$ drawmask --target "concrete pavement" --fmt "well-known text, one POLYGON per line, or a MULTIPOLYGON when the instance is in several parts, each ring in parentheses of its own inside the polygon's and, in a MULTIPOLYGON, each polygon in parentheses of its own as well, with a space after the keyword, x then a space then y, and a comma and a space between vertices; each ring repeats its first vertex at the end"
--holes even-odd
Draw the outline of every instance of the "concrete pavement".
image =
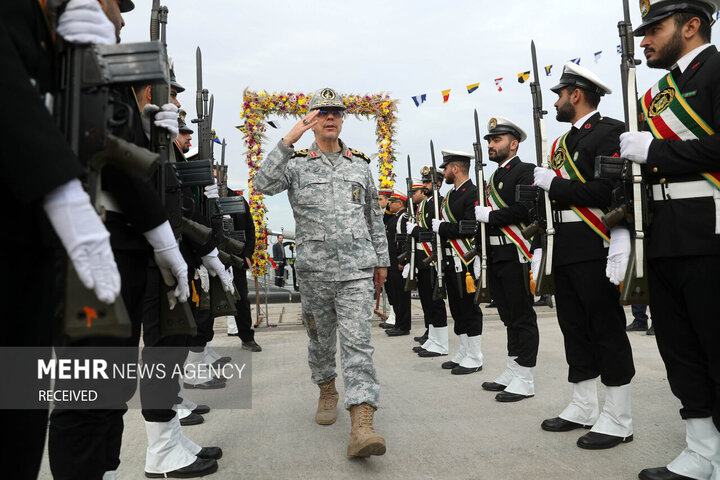
MULTIPOLYGON (((388 338, 378 326, 373 327, 374 358, 381 384, 380 407, 375 416, 375 428, 387 439, 387 455, 365 459, 348 458, 345 454, 350 427, 349 414, 339 409, 337 424, 322 427, 313 422, 319 389, 309 381, 305 331, 299 321, 299 304, 272 305, 269 323, 279 323, 278 328, 258 328, 256 338, 264 352, 253 354, 253 407, 245 410, 215 410, 205 415, 205 424, 183 428, 186 435, 202 446, 222 446, 224 453, 219 470, 208 479, 528 479, 634 479, 642 468, 667 464, 684 448, 684 427, 678 414, 679 402, 672 396, 653 336, 630 332, 637 373, 633 382, 634 441, 609 450, 589 451, 578 448, 574 443, 586 430, 558 433, 542 432, 539 422, 560 412, 572 398, 561 336, 554 310, 539 307, 540 349, 535 375, 536 397, 516 403, 502 404, 494 401, 494 393, 481 390, 480 383, 494 379, 506 366, 506 332, 494 309, 484 309, 485 319, 483 338, 484 368, 480 373, 457 377, 439 367, 448 357, 421 359, 410 351, 415 344, 411 336, 388 338), (283 322, 278 322, 279 309, 284 307, 283 322)), ((144 425, 138 409, 127 412, 120 470, 120 479, 143 479, 146 440, 144 425)), ((215 347, 241 347, 237 338, 225 336, 225 322, 217 321, 215 347)), ((419 300, 413 300, 413 336, 423 332, 419 300)), ((51 479, 46 454, 40 479, 51 479)), ((458 346, 451 334, 451 354, 458 346)))

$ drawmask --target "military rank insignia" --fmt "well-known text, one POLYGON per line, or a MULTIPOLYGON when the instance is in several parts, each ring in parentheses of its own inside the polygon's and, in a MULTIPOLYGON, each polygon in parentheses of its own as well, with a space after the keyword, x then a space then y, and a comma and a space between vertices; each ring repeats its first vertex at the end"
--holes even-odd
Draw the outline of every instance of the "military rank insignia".
POLYGON ((358 183, 353 182, 352 184, 351 182, 351 203, 357 204, 361 204, 361 185, 358 183))

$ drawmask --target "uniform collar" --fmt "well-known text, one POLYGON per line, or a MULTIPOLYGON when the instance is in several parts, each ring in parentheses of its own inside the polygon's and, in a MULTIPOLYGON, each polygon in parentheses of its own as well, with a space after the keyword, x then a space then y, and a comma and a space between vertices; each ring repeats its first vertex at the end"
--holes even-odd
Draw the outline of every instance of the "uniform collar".
POLYGON ((701 52, 713 45, 711 43, 707 43, 696 48, 689 52, 678 60, 676 64, 668 70, 673 70, 674 68, 678 68, 682 74, 690 66, 690 64, 701 52))
POLYGON ((457 187, 453 187, 453 190, 460 190, 469 180, 470 182, 470 178, 469 178, 459 186, 457 187))
POLYGON ((580 129, 585 125, 592 116, 598 113, 598 110, 594 110, 591 112, 583 117, 573 124, 573 127, 580 129))
MULTIPOLYGON (((319 148, 316 142, 314 141, 311 146, 308 150, 308 157, 312 159, 320 158, 323 154, 319 148)), ((342 156, 352 161, 352 154, 349 148, 345 145, 343 141, 339 139, 340 148, 341 148, 340 152, 342 156)))
POLYGON ((515 159, 519 157, 516 154, 515 156, 509 159, 507 159, 500 164, 498 165, 498 169, 505 168, 509 168, 512 166, 511 163, 515 159))

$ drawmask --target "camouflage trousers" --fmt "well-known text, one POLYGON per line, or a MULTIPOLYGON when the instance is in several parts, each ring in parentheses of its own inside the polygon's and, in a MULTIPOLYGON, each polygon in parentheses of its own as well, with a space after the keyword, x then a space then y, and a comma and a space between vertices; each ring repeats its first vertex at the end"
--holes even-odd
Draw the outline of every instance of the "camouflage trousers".
POLYGON ((344 385, 344 404, 345 408, 366 402, 376 408, 378 404, 379 386, 372 358, 374 349, 370 344, 373 309, 373 278, 339 282, 318 281, 300 281, 303 320, 309 336, 308 357, 312 381, 317 384, 336 378, 336 358, 337 330, 340 338, 340 356, 344 385))

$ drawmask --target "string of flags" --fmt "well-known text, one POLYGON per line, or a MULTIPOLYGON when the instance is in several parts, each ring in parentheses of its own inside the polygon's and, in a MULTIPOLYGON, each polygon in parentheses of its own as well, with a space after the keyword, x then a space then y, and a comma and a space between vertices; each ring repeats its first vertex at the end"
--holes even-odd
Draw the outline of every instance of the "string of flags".
MULTIPOLYGON (((416 107, 419 107, 427 101, 427 92, 411 97, 416 107)), ((517 73, 517 79, 518 83, 523 84, 530 79, 531 71, 530 70, 517 73)), ((480 82, 470 84, 466 85, 467 94, 471 94, 479 89, 480 82)), ((499 92, 503 92, 503 82, 505 77, 494 78, 495 86, 499 92)), ((452 89, 445 89, 441 91, 443 103, 448 103, 452 89)), ((595 63, 599 62, 603 54, 603 50, 593 52, 592 57, 595 63)), ((544 70, 546 77, 551 76, 554 64, 544 66, 544 70)), ((583 57, 575 57, 567 61, 580 65, 583 57)), ((617 55, 622 54, 622 46, 617 44, 617 55)))

